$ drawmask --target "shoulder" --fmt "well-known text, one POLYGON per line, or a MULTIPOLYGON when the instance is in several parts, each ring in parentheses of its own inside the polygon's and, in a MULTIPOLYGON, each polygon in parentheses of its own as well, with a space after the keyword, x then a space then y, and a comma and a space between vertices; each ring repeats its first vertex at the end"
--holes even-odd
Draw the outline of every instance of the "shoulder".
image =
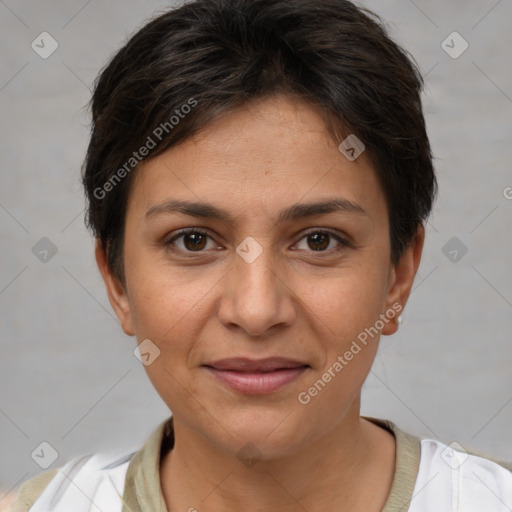
POLYGON ((512 503, 512 463, 498 460, 476 451, 465 448, 455 441, 449 444, 433 439, 422 438, 420 462, 414 494, 418 496, 412 503, 411 511, 436 509, 443 510, 442 505, 446 505, 446 499, 458 504, 457 510, 466 511, 491 510, 495 512, 510 511, 512 503))
POLYGON ((55 476, 60 469, 55 469, 42 472, 26 481, 22 484, 17 493, 15 502, 13 504, 9 512, 27 512, 30 508, 39 497, 50 482, 55 476))
POLYGON ((491 456, 455 442, 448 444, 439 440, 411 434, 403 430, 390 420, 365 417, 374 423, 393 432, 396 439, 395 473, 389 497, 383 512, 392 512, 396 510, 415 512, 435 511, 440 512, 480 512, 484 511, 507 512, 512 511, 512 462, 499 460, 491 456))
POLYGON ((59 468, 41 473, 23 483, 9 512, 45 512, 67 510, 72 509, 77 512, 82 510, 89 511, 92 502, 102 510, 101 503, 109 510, 121 510, 121 505, 126 473, 133 452, 115 456, 103 453, 86 455, 74 458, 59 468))
POLYGON ((439 440, 421 437, 422 451, 432 459, 440 457, 453 469, 463 465, 467 460, 472 465, 488 465, 497 469, 501 468, 505 470, 505 474, 512 476, 512 461, 507 461, 501 460, 487 453, 463 446, 457 442, 447 444, 439 440))

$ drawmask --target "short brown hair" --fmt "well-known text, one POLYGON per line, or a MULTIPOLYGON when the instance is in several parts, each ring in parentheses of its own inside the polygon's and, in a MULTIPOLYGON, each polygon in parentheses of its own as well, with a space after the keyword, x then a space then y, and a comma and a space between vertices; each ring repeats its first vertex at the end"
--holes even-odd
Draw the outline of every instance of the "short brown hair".
POLYGON ((96 81, 92 99, 92 123, 91 138, 82 170, 82 179, 88 204, 85 223, 102 242, 110 269, 124 284, 123 245, 127 199, 139 159, 138 149, 155 145, 146 158, 155 156, 193 135, 215 118, 255 99, 281 93, 300 97, 319 109, 332 136, 338 144, 347 134, 354 134, 362 141, 385 193, 389 214, 392 262, 396 262, 430 212, 437 190, 437 186, 420 98, 423 80, 414 59, 390 38, 380 18, 375 14, 346 0, 194 0, 174 9, 160 13, 135 33, 102 70, 96 81))

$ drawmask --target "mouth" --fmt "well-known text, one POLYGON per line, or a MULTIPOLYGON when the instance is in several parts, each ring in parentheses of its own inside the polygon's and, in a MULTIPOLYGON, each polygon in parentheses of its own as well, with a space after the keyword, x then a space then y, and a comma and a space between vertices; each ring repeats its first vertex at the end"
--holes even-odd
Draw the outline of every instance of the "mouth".
POLYGON ((257 360, 245 358, 232 358, 220 360, 204 364, 204 368, 226 386, 244 394, 265 394, 277 391, 297 379, 310 365, 291 359, 277 357, 257 360))

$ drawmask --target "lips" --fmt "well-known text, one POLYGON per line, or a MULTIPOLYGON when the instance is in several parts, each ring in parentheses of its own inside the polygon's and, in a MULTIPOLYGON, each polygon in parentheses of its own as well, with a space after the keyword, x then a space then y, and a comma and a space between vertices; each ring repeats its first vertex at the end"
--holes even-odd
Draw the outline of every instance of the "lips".
POLYGON ((207 363, 204 365, 218 370, 243 372, 252 373, 263 373, 270 372, 282 369, 289 369, 310 366, 306 364, 295 360, 279 357, 274 357, 258 360, 254 360, 247 358, 229 358, 207 363))
POLYGON ((256 360, 245 358, 234 358, 224 359, 204 364, 205 369, 219 381, 227 387, 240 393, 252 395, 272 393, 296 380, 304 372, 311 366, 295 360, 278 357, 256 360))

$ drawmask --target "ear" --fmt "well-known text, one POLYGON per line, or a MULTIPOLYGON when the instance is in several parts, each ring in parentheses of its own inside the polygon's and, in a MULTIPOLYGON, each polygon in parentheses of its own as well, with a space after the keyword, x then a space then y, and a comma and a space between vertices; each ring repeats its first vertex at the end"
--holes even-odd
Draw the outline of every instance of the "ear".
POLYGON ((419 224, 416 234, 404 252, 397 264, 392 266, 390 273, 389 286, 386 302, 386 310, 396 310, 398 304, 402 307, 395 316, 393 322, 386 323, 381 334, 388 335, 394 334, 398 329, 398 317, 405 307, 411 291, 415 276, 419 266, 425 237, 425 231, 423 226, 419 224))
POLYGON ((117 277, 115 277, 108 265, 106 254, 99 239, 96 239, 95 250, 96 261, 104 282, 110 303, 116 314, 119 320, 124 333, 130 336, 134 336, 135 334, 133 327, 132 317, 128 297, 122 284, 117 277))

